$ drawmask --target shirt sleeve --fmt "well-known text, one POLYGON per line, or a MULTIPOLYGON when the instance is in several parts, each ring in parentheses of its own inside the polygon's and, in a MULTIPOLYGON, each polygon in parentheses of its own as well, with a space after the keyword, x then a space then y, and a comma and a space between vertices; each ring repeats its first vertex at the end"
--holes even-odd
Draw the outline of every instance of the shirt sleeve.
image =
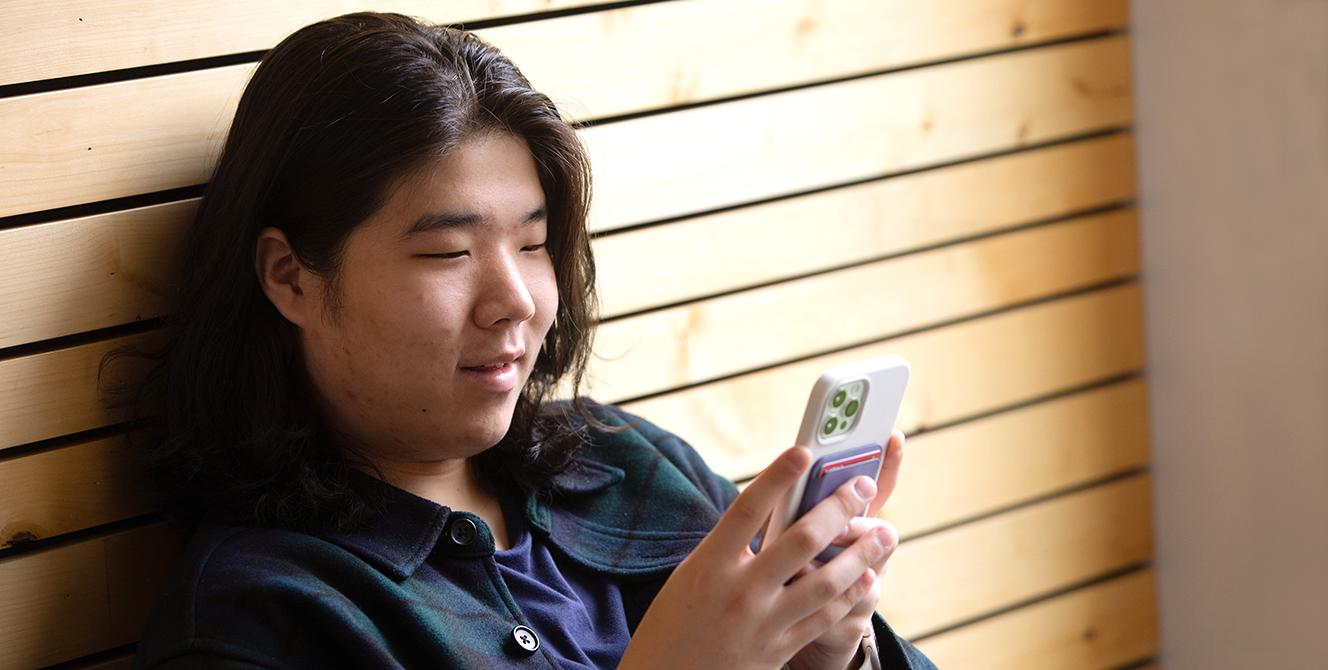
MULTIPOLYGON (((642 434, 672 463, 690 479, 694 485, 711 499, 720 511, 726 510, 739 493, 734 482, 711 471, 693 447, 680 437, 616 406, 604 406, 642 434)), ((864 668, 878 667, 884 670, 936 670, 936 666, 923 654, 907 641, 896 635, 879 612, 872 615, 872 622, 880 666, 864 665, 864 668)))

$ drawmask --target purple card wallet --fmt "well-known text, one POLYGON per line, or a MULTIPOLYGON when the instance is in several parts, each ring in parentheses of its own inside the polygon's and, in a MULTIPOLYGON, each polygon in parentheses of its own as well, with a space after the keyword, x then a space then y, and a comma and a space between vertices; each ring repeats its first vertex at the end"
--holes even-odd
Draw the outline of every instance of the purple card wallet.
MULTIPOLYGON (((864 475, 874 479, 877 475, 881 462, 883 450, 882 445, 874 443, 841 450, 823 456, 812 465, 809 479, 798 507, 797 517, 800 517, 825 498, 830 496, 842 485, 856 476, 864 475)), ((843 548, 833 545, 828 547, 817 557, 817 561, 826 562, 839 554, 843 548)), ((857 514, 861 516, 866 512, 865 508, 857 514)))

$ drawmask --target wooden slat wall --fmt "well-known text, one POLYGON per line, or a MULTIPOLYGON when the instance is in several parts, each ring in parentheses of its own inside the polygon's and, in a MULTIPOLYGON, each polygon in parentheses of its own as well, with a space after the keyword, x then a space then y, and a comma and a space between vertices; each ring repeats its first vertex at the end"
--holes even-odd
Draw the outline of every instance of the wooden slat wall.
MULTIPOLYGON (((718 472, 742 482, 792 439, 809 384, 826 365, 889 352, 903 354, 915 369, 899 426, 911 435, 903 480, 884 512, 905 538, 887 573, 881 608, 896 627, 947 668, 1133 667, 1158 655, 1151 556, 1150 485, 1133 144, 1126 0, 759 0, 671 1, 607 8, 592 0, 502 0, 445 4, 390 0, 374 6, 448 22, 475 23, 579 122, 596 171, 594 227, 605 315, 587 389, 686 437, 718 472), (818 316, 841 314, 831 329, 818 316)), ((151 342, 158 334, 134 324, 166 314, 182 235, 197 202, 164 191, 202 183, 256 54, 302 24, 359 7, 339 0, 225 3, 64 0, 4 8, 0 65, 0 667, 123 667, 181 534, 157 519, 136 481, 115 416, 101 408, 93 385, 101 353, 126 342, 151 342), (251 53, 221 66, 203 59, 251 53)))

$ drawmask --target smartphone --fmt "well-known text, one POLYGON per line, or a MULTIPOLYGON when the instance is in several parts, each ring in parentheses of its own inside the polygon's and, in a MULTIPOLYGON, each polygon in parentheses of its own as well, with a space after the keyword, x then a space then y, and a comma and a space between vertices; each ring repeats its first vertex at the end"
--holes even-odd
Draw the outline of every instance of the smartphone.
MULTIPOLYGON (((812 465, 772 514, 762 541, 762 545, 773 540, 801 516, 848 481, 861 474, 876 479, 882 465, 886 442, 894 428, 910 373, 909 364, 896 354, 835 366, 826 370, 814 384, 802 421, 795 444, 808 447, 812 453, 812 465)), ((843 548, 832 545, 816 557, 818 561, 825 562, 837 555, 843 548)), ((866 513, 866 504, 859 515, 866 513)))

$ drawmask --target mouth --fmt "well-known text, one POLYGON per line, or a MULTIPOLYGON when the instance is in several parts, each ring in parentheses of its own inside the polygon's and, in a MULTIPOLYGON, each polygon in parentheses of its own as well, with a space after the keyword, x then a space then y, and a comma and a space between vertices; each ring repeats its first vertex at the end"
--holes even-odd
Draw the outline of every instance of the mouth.
POLYGON ((489 392, 506 393, 516 388, 518 381, 518 367, 525 354, 520 349, 483 358, 473 364, 460 366, 464 376, 479 387, 489 392))
POLYGON ((480 358, 477 362, 460 366, 464 370, 482 372, 492 372, 517 365, 524 356, 524 350, 513 350, 498 353, 492 356, 480 358))

